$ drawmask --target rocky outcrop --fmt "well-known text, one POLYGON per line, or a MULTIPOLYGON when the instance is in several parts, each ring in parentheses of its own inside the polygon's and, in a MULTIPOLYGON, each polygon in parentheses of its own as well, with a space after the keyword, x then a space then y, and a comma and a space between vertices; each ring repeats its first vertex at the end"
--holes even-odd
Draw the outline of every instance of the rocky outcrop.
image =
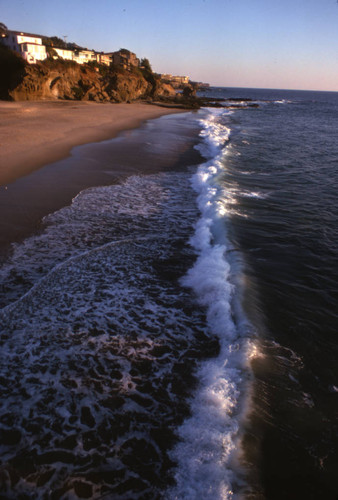
POLYGON ((47 61, 38 63, 34 65, 26 65, 23 77, 19 84, 13 89, 9 93, 10 98, 17 101, 24 100, 72 99, 81 100, 89 96, 89 90, 94 94, 98 94, 103 90, 99 82, 95 71, 90 68, 82 67, 75 63, 65 63, 67 62, 54 63, 54 61, 47 61))
POLYGON ((150 97, 152 92, 152 87, 146 79, 145 79, 140 72, 130 72, 126 70, 119 69, 118 71, 109 72, 103 80, 104 90, 110 100, 114 102, 126 102, 150 97))
POLYGON ((0 99, 10 99, 9 93, 21 82, 25 74, 25 70, 26 64, 24 60, 20 56, 4 47, 0 43, 0 99))
MULTIPOLYGON (((129 72, 120 67, 110 68, 103 66, 80 65, 72 61, 56 60, 51 59, 32 65, 27 64, 20 58, 12 53, 15 71, 5 69, 8 78, 4 81, 0 81, 0 98, 18 101, 25 100, 51 100, 56 99, 79 100, 90 100, 100 102, 127 102, 142 99, 152 100, 158 98, 174 96, 176 91, 169 85, 163 83, 151 72, 135 68, 129 72), (9 72, 14 74, 8 75, 9 72)), ((0 52, 0 73, 3 73, 3 59, 0 52)), ((8 51, 4 51, 6 57, 10 59, 8 51)))

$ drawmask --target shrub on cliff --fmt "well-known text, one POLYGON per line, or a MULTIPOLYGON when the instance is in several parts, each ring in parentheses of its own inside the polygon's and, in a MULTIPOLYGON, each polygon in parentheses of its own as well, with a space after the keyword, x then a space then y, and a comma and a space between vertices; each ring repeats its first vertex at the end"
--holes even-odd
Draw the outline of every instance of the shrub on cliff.
POLYGON ((39 65, 43 64, 46 68, 51 69, 60 70, 70 68, 75 68, 79 66, 77 62, 61 58, 55 59, 51 58, 47 58, 39 65))
POLYGON ((124 69, 123 66, 116 64, 111 63, 109 67, 109 73, 113 75, 116 74, 126 75, 127 74, 127 70, 124 69))
POLYGON ((54 37, 44 37, 43 36, 42 41, 44 45, 58 48, 62 49, 66 49, 67 47, 67 45, 65 41, 56 36, 52 36, 54 37))
POLYGON ((6 25, 4 23, 0 22, 0 35, 4 34, 5 36, 7 33, 8 29, 6 25))
POLYGON ((143 77, 150 85, 151 89, 149 93, 149 97, 153 97, 157 94, 161 84, 160 78, 155 74, 145 69, 141 69, 143 77))
POLYGON ((25 74, 26 63, 21 56, 8 48, 0 44, 0 99, 11 100, 9 92, 15 88, 22 80, 25 74))
POLYGON ((140 63, 141 68, 143 68, 149 72, 152 73, 152 69, 149 61, 147 58, 143 58, 140 63))
POLYGON ((57 58, 59 57, 57 52, 53 49, 54 48, 50 46, 46 46, 46 51, 48 59, 49 58, 53 58, 51 59, 57 58))

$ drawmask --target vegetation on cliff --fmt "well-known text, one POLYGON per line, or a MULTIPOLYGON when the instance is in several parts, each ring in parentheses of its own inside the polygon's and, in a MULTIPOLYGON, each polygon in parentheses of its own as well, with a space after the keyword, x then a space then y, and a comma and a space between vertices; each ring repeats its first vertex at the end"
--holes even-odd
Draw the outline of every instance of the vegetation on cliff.
POLYGON ((79 50, 84 48, 80 46, 73 42, 69 43, 56 36, 51 36, 53 37, 42 37, 42 43, 47 47, 53 47, 62 49, 73 50, 79 50))

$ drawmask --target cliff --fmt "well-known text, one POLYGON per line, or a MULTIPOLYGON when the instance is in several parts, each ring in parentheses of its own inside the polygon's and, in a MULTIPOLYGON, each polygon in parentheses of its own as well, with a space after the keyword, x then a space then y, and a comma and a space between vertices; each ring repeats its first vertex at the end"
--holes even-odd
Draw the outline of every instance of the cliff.
POLYGON ((79 100, 89 100, 99 102, 126 102, 141 99, 155 100, 175 95, 175 90, 169 85, 163 83, 150 71, 137 68, 127 71, 120 67, 92 66, 87 64, 81 65, 71 61, 49 59, 30 66, 20 56, 0 46, 0 99, 20 101, 21 100, 51 100, 56 99, 79 100))

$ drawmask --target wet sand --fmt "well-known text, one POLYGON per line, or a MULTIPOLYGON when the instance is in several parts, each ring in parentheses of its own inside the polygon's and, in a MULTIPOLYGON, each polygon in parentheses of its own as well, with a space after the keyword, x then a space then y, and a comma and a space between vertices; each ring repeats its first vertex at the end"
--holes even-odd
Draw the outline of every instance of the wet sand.
MULTIPOLYGON (((199 129, 193 114, 189 112, 179 113, 145 104, 115 105, 102 105, 94 103, 70 103, 83 118, 102 106, 101 125, 93 125, 93 130, 85 123, 79 122, 77 131, 74 119, 70 117, 72 111, 66 102, 66 110, 68 133, 73 136, 66 142, 66 134, 58 135, 59 147, 54 143, 46 146, 42 145, 43 138, 50 134, 50 130, 41 130, 41 138, 35 138, 41 150, 38 154, 26 149, 27 161, 23 165, 16 163, 23 153, 27 143, 18 141, 18 152, 15 152, 14 139, 9 137, 7 153, 1 153, 2 158, 7 154, 6 168, 1 167, 1 175, 7 176, 9 161, 13 166, 11 176, 15 172, 22 176, 13 181, 0 185, 0 259, 7 255, 12 242, 19 241, 40 229, 43 216, 71 203, 72 198, 84 189, 94 186, 109 185, 120 181, 129 175, 154 173, 161 171, 185 168, 201 161, 199 154, 193 148, 197 140, 199 129), (177 127, 180 127, 180 139, 177 141, 177 127)), ((48 103, 44 109, 44 103, 20 103, 21 109, 32 109, 32 118, 36 111, 36 106, 41 109, 46 120, 49 112, 50 128, 55 127, 50 114, 53 104, 48 103)), ((31 120, 32 126, 27 135, 35 128, 41 127, 41 123, 33 125, 37 118, 31 120)), ((65 116, 65 112, 58 109, 56 104, 57 116, 65 116)), ((11 121, 12 127, 16 120, 13 116, 11 121)), ((60 128, 60 122, 56 125, 60 128)))
POLYGON ((72 147, 82 144, 103 140, 114 137, 121 131, 138 127, 145 120, 172 113, 178 113, 178 109, 167 109, 143 103, 123 104, 104 104, 89 102, 57 101, 21 102, 10 102, 0 101, 0 185, 2 186, 42 166, 56 161, 68 156, 72 147))

